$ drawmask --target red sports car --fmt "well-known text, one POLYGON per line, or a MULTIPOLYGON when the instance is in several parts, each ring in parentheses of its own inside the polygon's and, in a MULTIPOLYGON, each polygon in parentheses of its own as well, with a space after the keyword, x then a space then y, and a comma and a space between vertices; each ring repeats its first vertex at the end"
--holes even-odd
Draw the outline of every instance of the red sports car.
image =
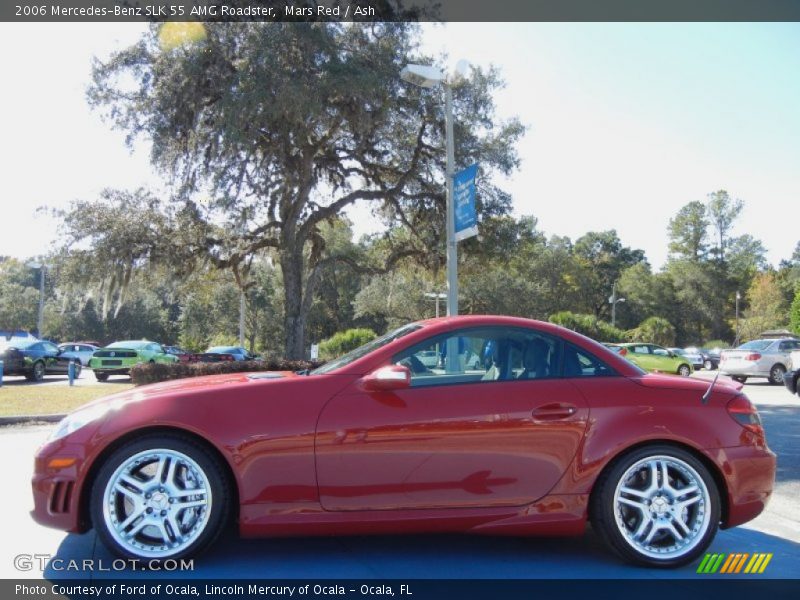
POLYGON ((118 555, 143 559, 186 558, 212 543, 229 523, 235 522, 243 536, 440 532, 516 535, 579 535, 589 521, 613 550, 629 561, 652 566, 679 566, 692 560, 706 549, 719 527, 733 527, 754 518, 764 509, 773 488, 776 459, 767 446, 759 415, 740 388, 673 376, 648 374, 591 339, 548 323, 508 317, 464 316, 408 324, 314 371, 213 376, 145 386, 96 401, 65 418, 37 454, 33 482, 36 521, 76 533, 94 526, 103 542, 118 555))

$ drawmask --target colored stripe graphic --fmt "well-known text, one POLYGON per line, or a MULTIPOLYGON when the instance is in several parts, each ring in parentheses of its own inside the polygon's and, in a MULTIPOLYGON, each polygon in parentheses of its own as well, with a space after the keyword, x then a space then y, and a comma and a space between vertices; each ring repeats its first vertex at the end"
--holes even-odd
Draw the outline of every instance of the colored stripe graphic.
POLYGON ((773 553, 735 553, 731 554, 721 553, 707 553, 702 560, 698 567, 696 572, 700 574, 714 574, 718 572, 721 574, 760 574, 764 572, 767 566, 773 557, 773 553))

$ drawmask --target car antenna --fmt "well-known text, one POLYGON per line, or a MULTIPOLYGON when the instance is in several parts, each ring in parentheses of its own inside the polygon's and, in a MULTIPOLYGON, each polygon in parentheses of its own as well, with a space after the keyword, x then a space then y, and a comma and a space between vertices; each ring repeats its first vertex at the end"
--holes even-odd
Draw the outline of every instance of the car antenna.
POLYGON ((712 392, 715 385, 718 379, 720 372, 718 369, 709 387, 703 395, 701 399, 703 405, 707 404, 712 392))

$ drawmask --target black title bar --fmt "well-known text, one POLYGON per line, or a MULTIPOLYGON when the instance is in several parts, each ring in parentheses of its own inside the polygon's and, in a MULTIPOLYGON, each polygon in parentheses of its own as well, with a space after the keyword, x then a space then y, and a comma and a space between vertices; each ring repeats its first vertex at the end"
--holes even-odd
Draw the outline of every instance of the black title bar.
POLYGON ((4 0, 0 4, 0 22, 64 22, 265 21, 433 21, 456 22, 546 21, 553 22, 584 21, 592 22, 727 21, 800 21, 800 0, 318 0, 4 0))

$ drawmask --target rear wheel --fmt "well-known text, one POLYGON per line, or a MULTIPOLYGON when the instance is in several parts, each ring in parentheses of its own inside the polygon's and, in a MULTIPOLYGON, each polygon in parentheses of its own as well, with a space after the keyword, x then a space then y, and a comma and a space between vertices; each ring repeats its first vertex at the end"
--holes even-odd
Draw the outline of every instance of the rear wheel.
POLYGON ((786 370, 784 366, 779 364, 776 364, 771 368, 768 379, 770 384, 774 385, 778 385, 783 384, 784 377, 786 370))
POLYGON ((608 546, 629 562, 652 567, 677 567, 691 562, 707 548, 716 534, 720 518, 720 505, 719 494, 713 478, 706 467, 693 455, 682 449, 666 445, 660 445, 637 449, 624 456, 611 466, 600 478, 593 493, 590 508, 592 523, 608 546))
POLYGON ((704 363, 704 368, 709 371, 714 370, 714 365, 712 361, 710 360, 706 360, 704 363))
POLYGON ((115 553, 123 557, 141 559, 172 559, 194 556, 216 540, 226 525, 230 511, 230 491, 220 462, 206 448, 190 439, 177 435, 150 435, 130 443, 117 450, 101 467, 92 489, 91 510, 92 522, 104 544, 115 553))
POLYGON ((34 363, 34 364, 30 372, 25 375, 26 379, 30 381, 39 382, 43 381, 46 371, 44 362, 38 361, 34 363))
POLYGON ((687 377, 691 375, 692 370, 691 366, 690 366, 686 364, 681 364, 678 368, 677 373, 682 376, 687 377))
POLYGON ((97 380, 97 381, 104 382, 108 380, 109 376, 109 374, 96 371, 94 373, 97 380))

